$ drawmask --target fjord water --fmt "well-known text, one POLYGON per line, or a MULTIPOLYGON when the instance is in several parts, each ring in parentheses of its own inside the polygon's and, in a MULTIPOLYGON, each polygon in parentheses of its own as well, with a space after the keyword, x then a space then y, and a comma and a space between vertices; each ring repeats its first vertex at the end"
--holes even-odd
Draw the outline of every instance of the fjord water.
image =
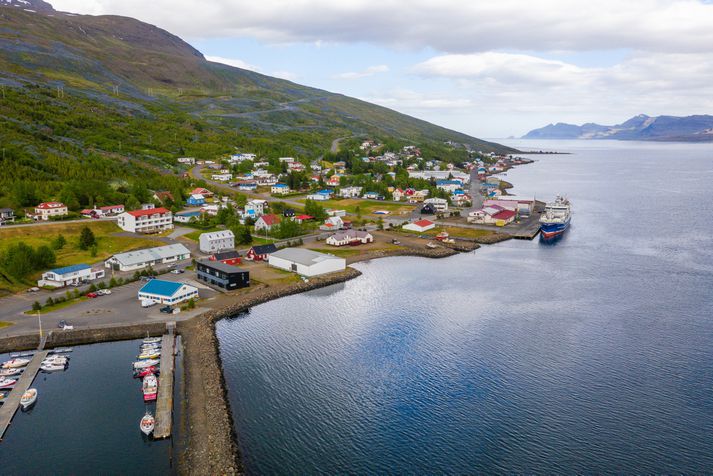
MULTIPOLYGON (((140 381, 132 378, 131 364, 137 353, 141 341, 125 341, 77 346, 70 355, 70 365, 66 371, 47 374, 39 373, 32 386, 38 389, 38 401, 28 412, 18 411, 0 446, 0 475, 114 474, 175 474, 176 434, 173 440, 151 441, 139 431, 139 422, 145 411, 140 381)), ((180 401, 182 367, 178 358, 177 362, 174 401, 180 401)), ((0 356, 1 361, 8 360, 6 354, 0 356)), ((181 415, 174 415, 175 422, 181 415)))
POLYGON ((235 424, 246 469, 252 474, 634 473, 710 473, 713 466, 713 146, 649 143, 579 142, 517 142, 516 147, 571 151, 572 155, 535 156, 537 163, 510 171, 506 178, 515 184, 514 193, 546 199, 565 192, 574 203, 573 225, 562 240, 551 245, 535 241, 509 241, 445 259, 391 258, 356 265, 364 275, 348 283, 267 303, 218 324, 221 353, 235 424))

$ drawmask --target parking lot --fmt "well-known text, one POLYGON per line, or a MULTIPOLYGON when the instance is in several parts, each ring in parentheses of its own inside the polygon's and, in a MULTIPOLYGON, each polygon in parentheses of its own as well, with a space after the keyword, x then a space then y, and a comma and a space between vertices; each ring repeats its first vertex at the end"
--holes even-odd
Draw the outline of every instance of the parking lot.
MULTIPOLYGON (((45 314, 41 314, 42 326, 44 330, 58 330, 59 321, 64 320, 73 325, 75 329, 87 327, 157 321, 181 320, 189 318, 205 310, 200 303, 214 298, 217 293, 203 284, 195 280, 193 273, 188 272, 181 274, 164 274, 159 278, 164 280, 185 282, 198 288, 201 299, 195 309, 177 314, 160 313, 161 304, 142 309, 137 296, 138 291, 144 283, 140 281, 111 289, 111 294, 88 299, 58 310, 45 314)), ((28 315, 23 313, 30 308, 34 300, 32 294, 0 300, 0 319, 14 324, 0 329, 0 337, 31 333, 40 330, 37 314, 28 315)))

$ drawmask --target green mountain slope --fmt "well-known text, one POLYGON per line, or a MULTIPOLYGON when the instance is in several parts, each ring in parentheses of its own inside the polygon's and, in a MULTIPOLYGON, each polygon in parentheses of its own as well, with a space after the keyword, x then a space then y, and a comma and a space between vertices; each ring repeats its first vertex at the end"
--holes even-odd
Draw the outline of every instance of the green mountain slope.
MULTIPOLYGON (((210 158, 235 151, 235 147, 264 154, 289 154, 315 158, 327 150, 336 137, 361 136, 420 145, 444 159, 463 157, 444 142, 468 144, 476 150, 510 152, 510 148, 481 140, 359 100, 205 60, 202 54, 179 38, 156 27, 126 17, 72 15, 38 7, 36 12, 0 4, 0 140, 3 151, 0 185, 30 181, 40 196, 55 195, 71 180, 84 173, 101 182, 122 176, 131 184, 134 180, 164 181, 180 155, 210 158)), ((0 204, 20 205, 17 198, 2 197, 8 187, 0 187, 0 204)))

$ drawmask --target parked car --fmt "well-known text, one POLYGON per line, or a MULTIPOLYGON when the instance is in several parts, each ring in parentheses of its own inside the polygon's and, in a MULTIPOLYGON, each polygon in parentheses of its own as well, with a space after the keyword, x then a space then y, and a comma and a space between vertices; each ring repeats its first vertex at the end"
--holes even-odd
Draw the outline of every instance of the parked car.
POLYGON ((32 287, 28 289, 28 292, 39 292, 40 290, 40 288, 38 287, 32 287))
POLYGON ((91 292, 86 294, 86 296, 89 298, 97 298, 99 295, 95 292, 91 292))
POLYGON ((184 269, 174 269, 170 272, 173 274, 181 274, 185 272, 184 269))
POLYGON ((146 299, 148 300, 143 300, 141 301, 141 305, 143 308, 147 308, 153 306, 157 304, 157 302, 152 300, 146 299))
POLYGON ((72 330, 74 329, 73 325, 66 325, 62 327, 62 330, 72 330))
POLYGON ((112 292, 108 289, 100 289, 95 293, 98 295, 110 295, 111 293, 112 292))
POLYGON ((65 320, 60 320, 58 324, 58 327, 63 329, 64 328, 67 326, 71 326, 73 325, 65 320))
POLYGON ((150 280, 155 279, 155 277, 153 276, 143 276, 142 278, 141 276, 141 281, 142 281, 146 282, 150 280))
POLYGON ((173 312, 173 308, 169 305, 160 308, 160 312, 163 313, 172 314, 173 312))

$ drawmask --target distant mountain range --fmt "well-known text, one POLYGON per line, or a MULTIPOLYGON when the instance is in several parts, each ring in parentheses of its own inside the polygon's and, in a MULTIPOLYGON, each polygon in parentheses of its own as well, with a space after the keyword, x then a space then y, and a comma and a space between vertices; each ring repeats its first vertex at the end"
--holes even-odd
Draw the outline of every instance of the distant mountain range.
POLYGON ((642 114, 630 119, 621 124, 610 126, 588 123, 579 126, 565 123, 550 124, 544 127, 532 130, 521 138, 528 139, 599 139, 622 140, 666 141, 705 142, 713 141, 713 115, 695 115, 682 117, 672 116, 659 116, 653 117, 642 114))

